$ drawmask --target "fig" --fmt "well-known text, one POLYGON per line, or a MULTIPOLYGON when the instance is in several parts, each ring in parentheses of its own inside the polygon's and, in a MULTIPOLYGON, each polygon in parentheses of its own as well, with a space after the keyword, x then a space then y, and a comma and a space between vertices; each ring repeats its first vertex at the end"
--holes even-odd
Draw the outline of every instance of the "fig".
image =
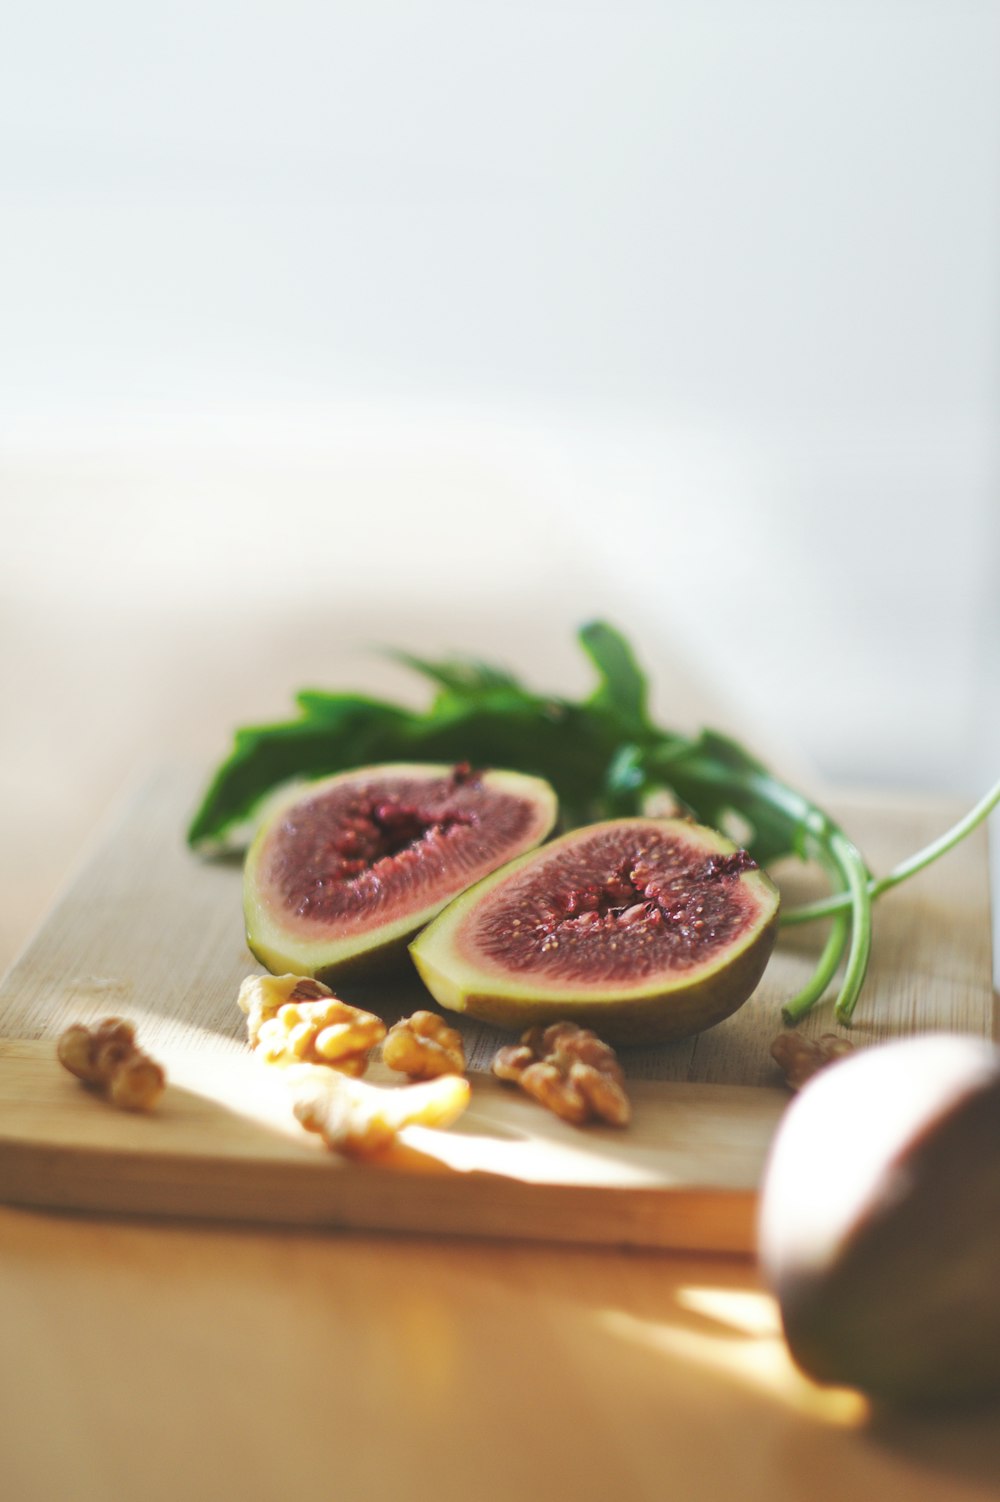
POLYGON ((427 988, 442 1006, 504 1027, 520 1028, 562 1020, 578 1021, 611 1042, 632 1043, 673 1040, 699 1032, 733 1013, 753 992, 768 960, 776 934, 779 892, 748 855, 718 832, 684 820, 635 817, 585 826, 507 865, 455 899, 409 948, 427 988))
POLYGON ((547 781, 507 771, 472 772, 467 766, 393 764, 337 774, 293 791, 272 808, 254 838, 244 866, 244 911, 249 949, 273 973, 292 972, 325 980, 348 970, 382 969, 405 957, 405 943, 460 891, 505 862, 538 844, 551 830, 557 814, 556 796, 547 781))
POLYGON ((768 1157, 761 1195, 759 1246, 762 1271, 778 1300, 788 1346, 801 1368, 817 1381, 855 1386, 886 1406, 941 1406, 1000 1392, 1000 1050, 980 1038, 939 1034, 924 1035, 863 1050, 826 1068, 806 1085, 784 1116, 768 1157))

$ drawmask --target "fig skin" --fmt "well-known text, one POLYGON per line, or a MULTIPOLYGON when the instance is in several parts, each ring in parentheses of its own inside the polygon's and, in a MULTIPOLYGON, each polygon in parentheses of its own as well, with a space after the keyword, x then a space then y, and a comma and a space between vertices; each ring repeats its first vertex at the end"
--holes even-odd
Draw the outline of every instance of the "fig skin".
POLYGON ((765 906, 755 931, 687 975, 662 974, 643 985, 619 983, 598 991, 540 983, 529 975, 486 973, 457 955, 452 939, 460 923, 506 876, 592 832, 622 824, 677 832, 704 845, 705 854, 735 854, 739 848, 718 832, 685 820, 634 818, 585 827, 509 863, 457 897, 410 945, 410 954, 424 983, 440 1006, 513 1031, 567 1019, 594 1030, 605 1041, 624 1046, 671 1042, 694 1035, 730 1016, 751 996, 765 969, 777 936, 779 895, 772 882, 759 867, 748 871, 739 879, 751 882, 765 906))
POLYGON ((945 1407, 1000 1394, 1000 1049, 974 1037, 932 1034, 866 1049, 821 1071, 801 1090, 782 1121, 765 1170, 759 1219, 759 1248, 762 1273, 778 1299, 788 1347, 801 1369, 820 1382, 854 1386, 888 1407, 945 1407))
MULTIPOLYGON (((407 763, 360 768, 292 788, 271 803, 248 851, 244 865, 243 894, 247 946, 258 961, 273 974, 295 973, 332 984, 348 979, 361 980, 408 970, 407 945, 417 931, 433 918, 461 886, 460 880, 453 883, 451 892, 423 904, 415 904, 385 923, 345 934, 334 929, 307 936, 284 923, 280 905, 266 889, 265 870, 268 845, 272 833, 298 803, 313 799, 326 790, 376 778, 397 778, 432 781, 447 776, 454 770, 446 765, 407 763)), ((479 781, 495 793, 508 794, 527 803, 533 811, 532 831, 513 848, 522 850, 541 842, 551 831, 558 813, 555 791, 543 779, 519 773, 492 769, 477 774, 479 781)))

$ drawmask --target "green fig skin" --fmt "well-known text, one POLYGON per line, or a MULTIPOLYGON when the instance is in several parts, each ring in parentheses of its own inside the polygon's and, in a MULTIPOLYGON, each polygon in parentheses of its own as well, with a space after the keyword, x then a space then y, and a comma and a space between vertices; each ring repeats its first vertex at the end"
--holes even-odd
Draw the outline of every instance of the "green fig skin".
POLYGON ((311 977, 334 989, 343 982, 390 980, 413 974, 407 947, 411 937, 409 933, 398 939, 375 943, 369 948, 336 960, 328 965, 318 965, 312 957, 304 959, 294 954, 286 958, 284 952, 256 943, 248 930, 246 938, 247 948, 264 969, 275 975, 287 973, 309 973, 311 977))
POLYGON ((789 1349, 801 1369, 818 1382, 856 1387, 887 1408, 943 1408, 1000 1395, 1000 1050, 981 1039, 929 1034, 866 1050, 830 1066, 809 1082, 787 1112, 772 1148, 762 1188, 759 1245, 762 1271, 778 1300, 789 1349))

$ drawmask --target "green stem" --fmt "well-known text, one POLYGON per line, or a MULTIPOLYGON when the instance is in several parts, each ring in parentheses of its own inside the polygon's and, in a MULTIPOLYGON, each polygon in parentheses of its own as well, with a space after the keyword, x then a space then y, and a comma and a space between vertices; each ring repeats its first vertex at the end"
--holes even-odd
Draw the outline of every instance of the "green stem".
MULTIPOLYGON (((982 822, 1000 803, 1000 782, 997 782, 987 793, 961 820, 937 839, 897 866, 884 877, 867 880, 866 887, 868 898, 872 900, 911 877, 957 845, 982 822)), ((845 910, 853 905, 852 893, 848 890, 817 901, 790 909, 782 914, 781 924, 792 925, 830 916, 845 910)))
POLYGON ((865 976, 869 961, 872 935, 871 898, 868 888, 868 873, 859 850, 844 836, 838 832, 831 836, 830 847, 846 878, 851 904, 851 937, 842 985, 835 1006, 836 1017, 844 1024, 850 1023, 865 976))
POLYGON ((834 923, 812 977, 803 990, 782 1008, 785 1021, 792 1024, 800 1020, 822 995, 835 974, 845 950, 848 952, 843 981, 836 1001, 838 1019, 849 1024, 867 970, 871 943, 871 901, 867 889, 867 870, 860 852, 840 830, 831 829, 822 841, 814 840, 814 857, 826 868, 835 884, 843 891, 847 904, 834 913, 834 923))
POLYGON ((849 934, 849 916, 846 910, 836 913, 828 937, 813 974, 806 986, 781 1009, 783 1018, 787 1024, 796 1024, 821 997, 835 974, 847 945, 849 934))

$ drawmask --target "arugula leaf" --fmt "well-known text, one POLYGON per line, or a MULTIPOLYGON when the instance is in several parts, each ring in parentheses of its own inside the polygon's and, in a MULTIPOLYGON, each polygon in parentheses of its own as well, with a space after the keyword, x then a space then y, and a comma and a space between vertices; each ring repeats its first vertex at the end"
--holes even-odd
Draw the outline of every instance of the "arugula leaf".
POLYGON ((410 717, 410 712, 387 702, 352 693, 330 693, 324 690, 304 689, 295 694, 295 703, 306 718, 319 721, 342 733, 349 733, 353 726, 361 727, 367 723, 410 717))
POLYGON ((435 682, 448 693, 462 699, 488 695, 499 689, 508 689, 524 692, 515 678, 505 670, 474 659, 453 658, 435 662, 392 648, 386 655, 435 682))
POLYGON ((237 730, 231 755, 219 766, 188 829, 187 840, 194 847, 238 845, 238 831, 250 819, 265 797, 282 784, 292 780, 321 777, 371 762, 391 759, 412 716, 394 706, 354 696, 333 696, 304 692, 297 697, 305 715, 298 720, 237 730))
POLYGON ((639 668, 631 649, 621 634, 605 622, 596 621, 584 624, 579 633, 579 642, 600 674, 598 685, 587 701, 589 708, 606 713, 624 729, 631 731, 639 739, 654 730, 648 718, 648 689, 645 677, 639 668))

